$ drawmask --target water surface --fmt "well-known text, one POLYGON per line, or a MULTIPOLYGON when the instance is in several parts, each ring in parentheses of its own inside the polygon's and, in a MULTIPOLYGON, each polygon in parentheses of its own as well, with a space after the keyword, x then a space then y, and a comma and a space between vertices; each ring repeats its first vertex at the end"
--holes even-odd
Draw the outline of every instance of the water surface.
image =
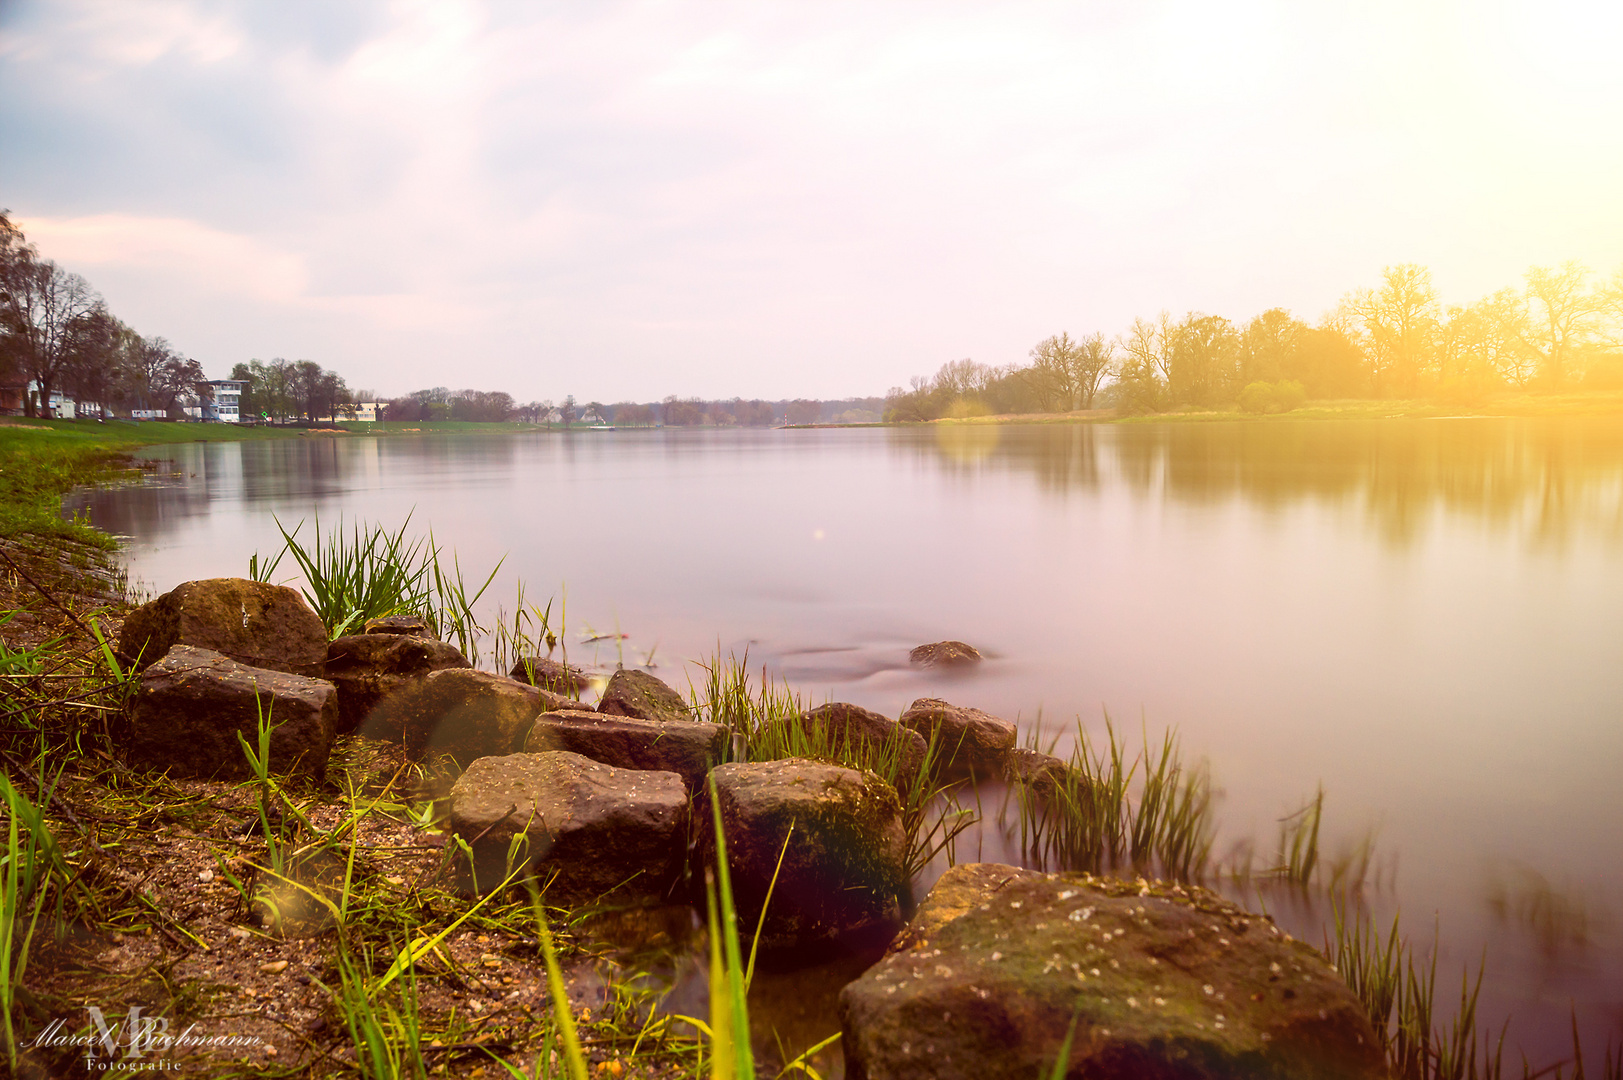
MULTIPOLYGON (((1098 733, 1106 711, 1129 730, 1177 728, 1189 756, 1207 758, 1218 788, 1223 840, 1272 845, 1277 819, 1325 785, 1327 848, 1377 830, 1383 885, 1367 894, 1378 917, 1399 911, 1418 938, 1442 926, 1442 971, 1452 980, 1487 947, 1486 1015, 1539 1058, 1562 1052, 1572 1007, 1595 1045, 1623 1030, 1623 549, 1623 426, 1614 421, 1398 421, 766 431, 661 431, 328 438, 161 447, 155 482, 74 497, 98 526, 126 536, 131 579, 158 593, 190 578, 244 574, 249 553, 280 546, 274 519, 412 521, 481 572, 507 556, 493 593, 509 607, 519 578, 531 600, 567 596, 572 661, 640 665, 685 688, 695 659, 743 651, 811 697, 853 701, 895 715, 917 696, 941 696, 1062 734, 1078 720, 1098 733), (908 648, 945 637, 971 641, 989 657, 971 676, 910 670, 908 648), (626 640, 583 643, 592 632, 629 634, 626 640)), ((1281 921, 1315 942, 1324 912, 1272 892, 1263 898, 1281 921)))

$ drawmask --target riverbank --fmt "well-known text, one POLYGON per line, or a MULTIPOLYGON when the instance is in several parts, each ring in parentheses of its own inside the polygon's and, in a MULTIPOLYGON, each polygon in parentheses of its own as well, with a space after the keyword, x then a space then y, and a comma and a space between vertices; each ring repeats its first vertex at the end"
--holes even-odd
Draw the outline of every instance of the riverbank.
POLYGON ((1427 399, 1355 399, 1311 400, 1288 412, 1265 414, 1249 413, 1237 409, 1209 409, 1190 406, 1157 413, 1123 415, 1112 409, 1078 410, 1064 413, 1002 414, 962 418, 942 418, 928 423, 945 426, 1032 424, 1113 423, 1137 424, 1156 423, 1254 422, 1267 423, 1314 421, 1476 418, 1623 417, 1623 390, 1556 394, 1504 393, 1457 400, 1427 399))

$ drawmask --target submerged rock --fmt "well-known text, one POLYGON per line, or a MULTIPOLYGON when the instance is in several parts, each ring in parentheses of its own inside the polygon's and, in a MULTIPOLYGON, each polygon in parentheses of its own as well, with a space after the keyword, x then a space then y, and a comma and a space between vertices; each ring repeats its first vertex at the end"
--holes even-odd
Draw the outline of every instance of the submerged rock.
POLYGON ((401 635, 433 639, 437 640, 437 636, 426 619, 419 615, 407 614, 398 614, 373 618, 365 621, 363 628, 364 634, 387 635, 401 635))
POLYGON ((841 1009, 847 1076, 855 1080, 898 1080, 925 1075, 945 1080, 1028 1079, 1051 1071, 1074 1015, 1077 1023, 1067 1076, 1077 1078, 1377 1078, 1384 1074, 1375 1034, 1359 1001, 1316 951, 1283 935, 1269 919, 1250 914, 1205 890, 1131 885, 1076 874, 1052 875, 991 863, 952 868, 941 878, 884 960, 841 991, 841 1009))
POLYGON ((688 798, 681 777, 674 773, 619 769, 573 753, 559 751, 487 757, 474 761, 455 782, 450 793, 451 832, 471 844, 476 888, 487 891, 500 883, 513 868, 546 884, 549 902, 580 903, 611 893, 618 899, 662 897, 677 877, 686 837, 688 798))
POLYGON ((338 638, 329 644, 324 676, 338 687, 339 694, 339 732, 355 731, 383 698, 436 670, 472 667, 466 658, 453 646, 433 638, 400 632, 370 632, 338 638))
POLYGON ((539 656, 524 656, 519 659, 510 672, 512 678, 561 694, 573 697, 589 687, 591 682, 590 676, 582 669, 539 656))
MULTIPOLYGON (((896 795, 890 786, 874 774, 806 760, 726 764, 712 770, 724 828, 733 890, 741 927, 755 927, 781 854, 783 864, 766 910, 762 941, 774 948, 796 947, 844 937, 889 936, 901 925, 909 884, 906 868, 907 843, 896 795)), ((713 816, 706 796, 700 803, 695 824, 697 858, 712 867, 715 857, 713 816)))
POLYGON ((917 646, 909 652, 909 662, 923 666, 959 666, 976 664, 982 661, 982 655, 973 647, 961 641, 948 640, 917 646))
POLYGON ((945 774, 956 776, 971 775, 982 778, 999 777, 1003 775, 1007 758, 1016 741, 1016 725, 977 709, 953 705, 941 699, 923 698, 914 701, 898 720, 900 724, 917 732, 927 740, 934 735, 937 741, 938 768, 945 774))
POLYGON ((258 729, 262 715, 270 720, 269 769, 275 775, 298 774, 323 778, 338 718, 338 694, 332 682, 241 664, 217 652, 185 645, 174 645, 160 661, 147 667, 132 701, 127 756, 132 764, 168 771, 174 777, 240 779, 252 775, 238 737, 239 732, 258 753, 258 729))
POLYGON ((187 582, 130 613, 122 625, 117 651, 138 669, 159 661, 177 644, 210 650, 249 666, 319 677, 328 652, 325 626, 295 589, 237 578, 219 578, 187 582))
POLYGON ((598 705, 598 712, 652 721, 690 720, 692 716, 686 701, 676 691, 659 679, 645 672, 620 668, 612 675, 598 705))
POLYGON ((1063 759, 1029 748, 1015 748, 1009 751, 1005 759, 1004 778, 1008 784, 1028 786, 1033 792, 1044 797, 1050 797, 1069 775, 1069 766, 1063 759))
POLYGON ((921 735, 880 714, 853 704, 836 702, 823 705, 804 713, 800 721, 809 729, 824 731, 836 746, 849 743, 871 751, 894 745, 899 756, 895 785, 904 792, 919 778, 929 747, 921 735))
POLYGON ((710 768, 721 761, 727 745, 727 731, 718 725, 693 721, 650 721, 583 711, 551 711, 538 716, 523 746, 525 752, 570 751, 619 768, 674 772, 680 775, 690 790, 700 785, 710 768))
POLYGON ((544 707, 541 690, 496 674, 463 668, 437 670, 389 695, 374 708, 359 730, 367 737, 402 740, 407 756, 414 760, 444 755, 464 767, 480 757, 510 754, 521 748, 531 724, 544 707))

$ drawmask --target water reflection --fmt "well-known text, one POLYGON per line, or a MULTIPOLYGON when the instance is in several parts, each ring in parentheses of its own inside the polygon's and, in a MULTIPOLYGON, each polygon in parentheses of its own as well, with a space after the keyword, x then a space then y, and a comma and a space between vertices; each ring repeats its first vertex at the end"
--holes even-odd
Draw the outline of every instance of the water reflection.
POLYGON ((908 430, 892 430, 893 445, 902 452, 933 457, 942 468, 962 475, 987 469, 1031 474, 1049 492, 1095 491, 1118 483, 1142 496, 1164 497, 1185 504, 1210 504, 1237 497, 1275 511, 1309 498, 1353 508, 1390 543, 1408 544, 1424 530, 1437 509, 1473 516, 1497 528, 1514 529, 1538 544, 1563 544, 1579 528, 1613 539, 1623 537, 1623 422, 1606 417, 1563 420, 1470 420, 1173 424, 1007 428, 937 426, 934 440, 925 443, 908 430))
POLYGON ((1541 956, 1550 963, 1578 961, 1590 951, 1598 936, 1611 929, 1610 909, 1603 899, 1581 886, 1569 882, 1561 885, 1552 884, 1547 876, 1527 866, 1513 863, 1495 867, 1489 874, 1485 895, 1485 903, 1501 925, 1524 932, 1536 946, 1541 956))
MULTIPOLYGON (((1422 936, 1435 920, 1449 946, 1441 971, 1490 960, 1481 1007, 1494 1026, 1514 1015, 1510 1044, 1546 1060, 1565 1052, 1573 1002, 1581 1025, 1602 1044, 1623 991, 1623 941, 1595 898, 1623 896, 1623 798, 1615 768, 1623 758, 1623 664, 1623 423, 1478 420, 765 431, 689 431, 296 440, 163 448, 154 483, 77 497, 96 524, 136 538, 126 548, 132 578, 162 592, 189 578, 242 573, 249 554, 278 546, 275 522, 346 516, 433 532, 472 575, 506 560, 484 615, 512 601, 521 578, 530 602, 567 601, 571 660, 607 667, 657 654, 660 676, 680 688, 704 675, 687 662, 733 652, 816 700, 846 700, 896 716, 914 698, 939 696, 1020 722, 1024 739, 1044 718, 1066 754, 1076 718, 1097 735, 1106 708, 1131 727, 1177 728, 1192 758, 1207 757, 1220 792, 1221 844, 1251 836, 1268 855, 1278 820, 1323 782, 1327 797, 1325 851, 1383 825, 1366 895, 1383 925, 1401 908, 1407 929, 1422 936), (969 673, 919 669, 906 662, 912 645, 947 638, 971 641, 989 657, 969 673), (1506 869, 1485 905, 1483 865, 1538 867, 1551 889, 1506 869), (593 624, 633 639, 589 645, 581 632, 593 624)), ((959 859, 1019 860, 1019 839, 989 826, 965 841, 959 859)), ((1322 941, 1326 911, 1265 895, 1300 938, 1322 941)), ((979 802, 992 820, 1001 796, 987 790, 979 802)))

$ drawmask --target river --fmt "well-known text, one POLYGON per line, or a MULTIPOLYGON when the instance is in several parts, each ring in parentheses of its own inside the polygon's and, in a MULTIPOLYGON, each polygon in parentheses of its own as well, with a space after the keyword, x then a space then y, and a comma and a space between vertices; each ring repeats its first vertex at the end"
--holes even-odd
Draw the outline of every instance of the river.
MULTIPOLYGON (((1075 723, 1102 733, 1106 710, 1133 738, 1175 727, 1188 759, 1206 759, 1218 792, 1219 854, 1250 838, 1265 860, 1283 817, 1324 785, 1327 851, 1374 833, 1378 859, 1363 898, 1378 920, 1399 912, 1417 942, 1439 927, 1443 998, 1487 951, 1482 1015, 1538 1060, 1565 1052, 1573 1008, 1591 1046, 1623 1035, 1623 453, 1623 421, 1438 420, 792 430, 691 430, 330 437, 161 447, 150 483, 77 494, 66 505, 122 537, 132 582, 156 594, 190 578, 245 574, 249 553, 280 547, 276 525, 362 519, 432 532, 472 576, 506 559, 490 594, 509 608, 520 578, 529 601, 566 598, 572 661, 642 664, 684 690, 696 660, 733 652, 787 680, 810 699, 849 700, 894 715, 918 696, 940 696, 1046 729, 1064 751, 1075 723), (970 675, 910 669, 909 647, 948 637, 976 644, 988 659, 970 675), (586 645, 592 633, 629 635, 586 645)), ((1326 909, 1271 891, 1260 901, 1297 933, 1318 942, 1326 909)))

